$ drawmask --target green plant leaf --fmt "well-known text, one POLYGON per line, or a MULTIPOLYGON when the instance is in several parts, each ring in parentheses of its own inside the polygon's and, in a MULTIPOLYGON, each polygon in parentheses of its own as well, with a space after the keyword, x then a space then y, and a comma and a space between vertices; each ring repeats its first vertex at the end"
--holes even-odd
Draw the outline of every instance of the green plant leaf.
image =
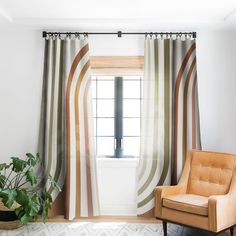
POLYGON ((6 164, 7 163, 1 163, 0 166, 0 171, 5 170, 3 169, 7 169, 11 166, 6 164))
POLYGON ((36 157, 34 156, 30 153, 26 153, 27 158, 28 156, 28 162, 27 160, 28 165, 35 166, 37 164, 38 160, 37 155, 36 157))
POLYGON ((48 178, 53 188, 55 188, 60 192, 61 192, 61 188, 60 187, 53 177, 52 177, 50 174, 48 178))
POLYGON ((26 156, 31 159, 35 159, 34 155, 30 153, 26 153, 26 156))
POLYGON ((15 213, 17 216, 19 220, 24 214, 24 207, 22 206, 19 207, 15 209, 15 213))
POLYGON ((26 180, 30 182, 33 187, 37 182, 36 176, 35 175, 33 171, 32 170, 28 170, 26 173, 26 180))
POLYGON ((29 201, 29 197, 26 190, 24 189, 18 189, 17 191, 17 195, 15 199, 17 203, 24 207, 25 207, 27 206, 29 201))
POLYGON ((20 220, 23 224, 27 224, 28 222, 32 221, 32 216, 28 215, 29 214, 24 214, 20 219, 20 220))
POLYGON ((40 204, 38 196, 36 194, 34 195, 29 200, 28 206, 29 210, 29 215, 33 217, 36 216, 37 216, 38 213, 40 209, 40 204))
POLYGON ((6 178, 4 175, 0 175, 0 188, 3 188, 5 184, 6 178))
POLYGON ((48 216, 48 210, 51 208, 52 200, 51 194, 46 191, 45 190, 42 194, 43 199, 42 210, 42 219, 45 224, 46 219, 48 216))
POLYGON ((2 201, 7 208, 11 208, 11 207, 13 204, 15 200, 15 198, 17 195, 17 193, 15 189, 5 189, 0 192, 0 196, 2 197, 2 201))
POLYGON ((21 172, 24 170, 27 165, 27 162, 17 157, 11 157, 12 161, 12 166, 13 164, 12 170, 16 172, 16 173, 21 172))

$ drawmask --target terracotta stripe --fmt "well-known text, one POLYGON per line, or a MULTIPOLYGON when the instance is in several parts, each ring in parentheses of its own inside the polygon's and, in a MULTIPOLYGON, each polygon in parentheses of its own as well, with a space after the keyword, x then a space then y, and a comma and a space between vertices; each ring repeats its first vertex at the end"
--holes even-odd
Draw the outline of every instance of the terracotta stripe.
POLYGON ((188 72, 187 75, 185 84, 184 88, 183 103, 183 141, 182 145, 183 151, 182 161, 182 165, 183 167, 185 162, 187 151, 187 139, 188 123, 187 119, 188 115, 188 105, 187 107, 188 102, 187 97, 189 89, 189 85, 191 77, 192 74, 196 64, 196 57, 195 57, 192 62, 188 72))
POLYGON ((89 125, 88 118, 89 120, 88 113, 88 109, 87 105, 88 99, 88 93, 89 89, 91 86, 91 80, 90 78, 86 85, 84 97, 84 120, 85 138, 86 165, 86 170, 87 188, 87 195, 88 213, 88 217, 94 216, 93 215, 93 207, 92 194, 91 173, 90 156, 89 137, 89 131, 88 127, 89 125))
POLYGON ((188 61, 196 47, 195 41, 187 52, 184 58, 176 79, 175 87, 174 92, 174 134, 174 142, 173 159, 173 163, 172 167, 173 167, 171 178, 172 185, 177 183, 177 146, 178 130, 178 126, 177 128, 178 122, 178 103, 179 91, 180 83, 184 73, 184 71, 187 65, 188 61))
POLYGON ((192 90, 192 148, 195 149, 196 149, 196 85, 197 79, 197 75, 196 73, 194 80, 192 90))
POLYGON ((75 126, 76 146, 76 210, 75 217, 77 218, 81 216, 81 173, 80 168, 81 170, 80 155, 80 142, 79 115, 79 98, 80 86, 85 74, 90 66, 90 61, 87 61, 85 65, 83 67, 79 75, 76 86, 74 99, 75 119, 75 126))
POLYGON ((75 58, 73 62, 69 73, 66 89, 66 169, 65 188, 65 192, 66 192, 65 196, 66 206, 66 212, 65 216, 68 220, 69 216, 70 196, 70 94, 72 81, 76 68, 80 62, 83 56, 88 52, 89 48, 87 43, 78 53, 75 58))

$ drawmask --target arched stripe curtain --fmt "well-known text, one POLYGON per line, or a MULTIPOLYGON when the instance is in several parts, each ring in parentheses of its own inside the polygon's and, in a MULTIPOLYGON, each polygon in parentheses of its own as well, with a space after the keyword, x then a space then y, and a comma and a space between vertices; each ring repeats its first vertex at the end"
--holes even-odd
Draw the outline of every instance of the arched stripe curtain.
POLYGON ((145 43, 145 63, 143 89, 144 87, 143 108, 141 122, 141 138, 140 161, 138 171, 138 205, 137 210, 139 215, 145 215, 152 214, 154 206, 154 190, 156 186, 163 185, 176 184, 186 157, 187 150, 192 149, 201 149, 200 134, 200 128, 198 102, 197 77, 196 60, 196 46, 195 39, 168 39, 146 38, 145 43))
POLYGON ((44 157, 45 170, 45 174, 53 176, 58 182, 63 191, 60 193, 48 186, 47 187, 52 194, 54 202, 50 214, 53 215, 62 215, 71 220, 75 218, 82 217, 94 216, 99 214, 99 205, 96 172, 96 164, 93 133, 93 120, 92 113, 90 65, 89 56, 89 47, 87 39, 58 39, 54 39, 50 38, 45 40, 44 77, 41 116, 40 141, 40 154, 44 157))

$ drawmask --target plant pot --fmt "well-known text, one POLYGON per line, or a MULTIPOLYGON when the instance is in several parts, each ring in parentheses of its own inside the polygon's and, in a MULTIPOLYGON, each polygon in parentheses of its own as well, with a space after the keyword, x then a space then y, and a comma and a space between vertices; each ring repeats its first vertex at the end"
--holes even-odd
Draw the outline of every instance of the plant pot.
POLYGON ((23 225, 17 217, 14 211, 19 205, 16 203, 15 202, 9 210, 7 207, 5 207, 2 201, 2 198, 0 198, 0 229, 15 229, 20 227, 23 226, 23 225))

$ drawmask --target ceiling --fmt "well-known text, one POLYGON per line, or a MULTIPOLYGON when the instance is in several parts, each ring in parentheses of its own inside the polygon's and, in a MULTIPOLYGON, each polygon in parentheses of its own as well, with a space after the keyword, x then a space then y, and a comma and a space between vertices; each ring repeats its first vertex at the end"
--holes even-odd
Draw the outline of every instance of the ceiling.
POLYGON ((129 30, 141 30, 145 31, 160 30, 196 30, 200 28, 227 28, 236 29, 236 0, 152 0, 61 0, 0 0, 0 27, 25 27, 41 29, 52 29, 75 28, 81 30, 129 30))

